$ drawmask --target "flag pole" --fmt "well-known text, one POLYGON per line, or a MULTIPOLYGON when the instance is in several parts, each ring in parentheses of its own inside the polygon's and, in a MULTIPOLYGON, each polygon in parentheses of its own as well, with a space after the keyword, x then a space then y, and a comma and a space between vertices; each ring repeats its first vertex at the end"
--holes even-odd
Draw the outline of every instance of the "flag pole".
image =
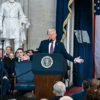
POLYGON ((94 17, 94 0, 92 0, 92 52, 93 58, 92 56, 93 61, 92 59, 93 63, 92 66, 93 64, 92 68, 93 66, 93 77, 95 77, 95 61, 94 63, 95 59, 95 33, 94 20, 95 22, 94 17))

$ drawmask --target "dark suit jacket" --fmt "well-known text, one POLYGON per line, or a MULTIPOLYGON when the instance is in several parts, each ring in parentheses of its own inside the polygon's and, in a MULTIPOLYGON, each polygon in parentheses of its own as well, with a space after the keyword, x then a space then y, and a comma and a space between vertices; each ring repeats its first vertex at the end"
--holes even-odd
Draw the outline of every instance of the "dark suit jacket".
MULTIPOLYGON (((55 46, 54 53, 62 54, 65 58, 66 59, 71 61, 74 62, 74 57, 73 57, 69 54, 67 52, 65 48, 63 43, 56 40, 55 46)), ((49 42, 50 44, 49 40, 43 40, 43 42, 42 40, 38 50, 39 53, 49 53, 49 49, 48 51, 49 47, 49 42)))
POLYGON ((16 57, 12 59, 12 69, 13 67, 12 71, 15 75, 16 74, 15 71, 15 63, 18 62, 18 58, 16 57))
POLYGON ((18 58, 16 57, 11 60, 14 62, 18 62, 18 58))
POLYGON ((8 57, 4 56, 3 63, 4 61, 4 67, 7 71, 9 76, 12 75, 13 71, 12 60, 8 57))
MULTIPOLYGON (((16 57, 11 60, 14 62, 19 62, 18 59, 19 61, 18 57, 16 57)), ((23 60, 26 61, 30 61, 28 60, 23 60)), ((21 60, 20 62, 22 62, 21 60)))
POLYGON ((58 100, 63 96, 57 96, 55 97, 48 99, 50 100, 58 100))
POLYGON ((0 78, 2 78, 1 75, 1 71, 3 71, 3 76, 7 76, 8 78, 8 74, 6 70, 3 65, 4 65, 0 60, 0 78))

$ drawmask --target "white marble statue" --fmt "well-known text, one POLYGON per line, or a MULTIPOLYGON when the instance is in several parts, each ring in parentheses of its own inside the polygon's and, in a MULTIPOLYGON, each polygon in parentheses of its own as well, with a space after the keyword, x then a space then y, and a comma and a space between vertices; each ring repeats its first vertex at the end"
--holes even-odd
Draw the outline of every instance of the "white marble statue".
POLYGON ((10 39, 14 39, 14 51, 15 51, 20 47, 22 46, 24 40, 26 40, 25 33, 25 29, 28 29, 30 24, 27 18, 23 12, 23 10, 21 4, 17 2, 14 1, 16 0, 8 0, 8 1, 1 4, 0 13, 0 32, 1 30, 0 34, 0 38, 3 37, 1 38, 6 38, 7 40, 5 41, 5 45, 8 46, 10 45, 10 39))

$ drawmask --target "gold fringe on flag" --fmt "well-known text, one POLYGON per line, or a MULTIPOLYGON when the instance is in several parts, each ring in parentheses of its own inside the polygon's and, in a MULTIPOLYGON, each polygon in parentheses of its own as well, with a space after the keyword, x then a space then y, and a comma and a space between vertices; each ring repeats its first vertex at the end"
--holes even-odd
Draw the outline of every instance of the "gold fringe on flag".
POLYGON ((73 2, 75 0, 69 0, 68 5, 69 14, 68 14, 66 19, 65 20, 63 24, 63 33, 61 41, 62 43, 67 36, 67 34, 65 26, 67 25, 68 21, 72 14, 72 8, 71 10, 70 6, 73 2))

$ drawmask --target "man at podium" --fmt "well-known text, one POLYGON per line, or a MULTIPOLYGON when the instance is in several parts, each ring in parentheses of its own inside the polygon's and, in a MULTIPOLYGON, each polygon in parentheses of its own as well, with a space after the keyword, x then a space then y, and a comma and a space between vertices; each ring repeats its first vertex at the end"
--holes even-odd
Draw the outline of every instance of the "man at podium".
POLYGON ((85 61, 79 57, 75 58, 73 57, 69 54, 67 52, 65 48, 63 43, 59 41, 57 41, 56 36, 57 36, 56 31, 55 29, 49 29, 47 33, 48 35, 48 37, 49 39, 41 41, 38 51, 40 53, 47 53, 51 54, 55 53, 58 54, 62 54, 65 58, 65 59, 69 60, 73 62, 79 63, 83 63, 85 61))

